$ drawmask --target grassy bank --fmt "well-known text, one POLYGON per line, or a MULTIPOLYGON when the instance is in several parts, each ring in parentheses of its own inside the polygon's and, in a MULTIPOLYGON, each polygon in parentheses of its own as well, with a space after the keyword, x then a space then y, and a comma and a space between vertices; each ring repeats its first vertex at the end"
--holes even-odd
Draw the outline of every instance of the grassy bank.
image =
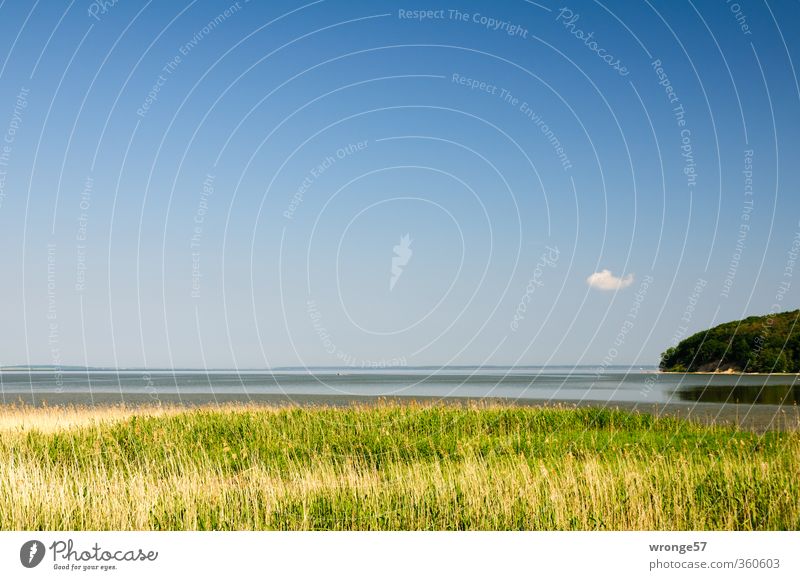
POLYGON ((800 433, 754 433, 704 427, 687 422, 609 410, 389 405, 374 407, 336 408, 110 409, 0 409, 0 529, 474 529, 493 530, 546 529, 800 529, 800 433))

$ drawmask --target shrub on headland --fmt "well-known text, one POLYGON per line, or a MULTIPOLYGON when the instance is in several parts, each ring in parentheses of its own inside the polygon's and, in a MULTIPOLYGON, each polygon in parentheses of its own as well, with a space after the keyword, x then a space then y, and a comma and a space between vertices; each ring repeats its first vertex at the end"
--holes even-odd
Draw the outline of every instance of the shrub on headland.
POLYGON ((683 372, 722 371, 776 373, 800 373, 800 310, 751 317, 741 320, 728 322, 690 336, 662 353, 659 368, 664 371, 683 372))

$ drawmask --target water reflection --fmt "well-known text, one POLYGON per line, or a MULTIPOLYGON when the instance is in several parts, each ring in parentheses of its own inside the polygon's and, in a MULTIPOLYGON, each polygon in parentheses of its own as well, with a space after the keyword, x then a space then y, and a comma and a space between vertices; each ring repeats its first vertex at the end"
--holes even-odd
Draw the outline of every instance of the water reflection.
POLYGON ((681 400, 701 402, 755 404, 800 404, 800 384, 769 384, 765 385, 710 386, 693 386, 680 389, 677 394, 681 400))

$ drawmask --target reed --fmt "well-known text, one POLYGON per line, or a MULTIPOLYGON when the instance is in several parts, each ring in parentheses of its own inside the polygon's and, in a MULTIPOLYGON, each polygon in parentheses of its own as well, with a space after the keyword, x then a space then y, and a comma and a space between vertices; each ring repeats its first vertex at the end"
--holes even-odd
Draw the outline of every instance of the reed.
POLYGON ((673 530, 686 529, 745 530, 800 529, 800 432, 755 433, 607 409, 548 409, 490 405, 383 405, 345 408, 236 406, 207 408, 3 408, 0 412, 0 528, 7 530, 230 530, 234 529, 337 530, 673 530))

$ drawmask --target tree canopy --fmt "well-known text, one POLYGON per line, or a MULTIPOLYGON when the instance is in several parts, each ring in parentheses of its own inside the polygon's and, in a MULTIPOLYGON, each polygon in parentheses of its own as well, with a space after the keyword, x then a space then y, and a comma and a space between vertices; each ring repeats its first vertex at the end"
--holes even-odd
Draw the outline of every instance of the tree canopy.
POLYGON ((659 368, 664 371, 687 372, 710 371, 763 372, 800 372, 800 310, 751 317, 722 324, 690 336, 662 353, 659 368))

